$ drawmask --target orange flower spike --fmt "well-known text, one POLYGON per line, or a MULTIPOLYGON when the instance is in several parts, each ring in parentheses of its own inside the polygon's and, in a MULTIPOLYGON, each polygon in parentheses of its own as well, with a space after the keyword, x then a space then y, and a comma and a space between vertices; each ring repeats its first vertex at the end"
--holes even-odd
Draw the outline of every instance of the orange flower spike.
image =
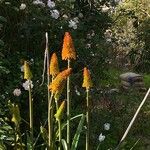
POLYGON ((69 60, 73 59, 76 60, 76 52, 74 47, 72 38, 69 32, 65 32, 63 43, 62 54, 62 60, 64 60, 71 59, 69 60))
POLYGON ((93 87, 93 84, 91 79, 89 70, 85 67, 83 73, 83 82, 82 87, 85 87, 87 91, 90 87, 93 87))
POLYGON ((64 82, 70 74, 71 74, 72 70, 73 69, 69 68, 59 73, 49 86, 50 91, 54 94, 60 92, 64 83, 64 82))
POLYGON ((51 56, 50 66, 49 70, 50 68, 49 72, 51 76, 52 74, 52 77, 55 77, 59 72, 58 59, 56 53, 53 53, 52 58, 51 56))
POLYGON ((24 61, 24 79, 31 80, 32 76, 32 74, 28 63, 26 62, 28 61, 24 61))
POLYGON ((60 76, 65 79, 67 79, 67 77, 71 74, 72 70, 72 68, 69 68, 65 70, 60 73, 60 76))

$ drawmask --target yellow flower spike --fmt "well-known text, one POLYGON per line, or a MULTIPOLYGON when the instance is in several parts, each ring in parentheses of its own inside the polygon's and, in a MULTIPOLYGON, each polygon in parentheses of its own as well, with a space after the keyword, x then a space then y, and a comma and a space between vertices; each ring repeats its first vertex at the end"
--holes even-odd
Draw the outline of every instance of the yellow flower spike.
POLYGON ((26 60, 25 62, 24 60, 24 79, 31 80, 32 76, 31 69, 30 71, 29 65, 26 60))
POLYGON ((53 94, 58 93, 61 91, 63 85, 63 81, 64 83, 65 81, 70 74, 71 74, 72 70, 73 69, 69 68, 59 73, 49 86, 49 89, 53 94))
POLYGON ((64 113, 65 105, 65 101, 63 101, 60 106, 55 115, 54 115, 57 121, 60 121, 62 117, 63 111, 64 113))
POLYGON ((49 72, 51 76, 52 74, 52 77, 55 77, 59 72, 58 59, 56 53, 53 53, 52 57, 51 58, 49 72))
POLYGON ((64 60, 71 59, 69 60, 73 59, 76 60, 76 52, 74 47, 72 38, 69 32, 65 32, 63 43, 62 52, 62 60, 64 60))
POLYGON ((18 105, 12 104, 12 109, 11 107, 12 113, 12 117, 11 121, 15 123, 16 127, 17 126, 19 125, 21 121, 20 112, 18 105))
POLYGON ((87 91, 90 87, 93 87, 93 84, 91 79, 89 70, 85 67, 83 73, 83 82, 82 87, 85 87, 87 91))

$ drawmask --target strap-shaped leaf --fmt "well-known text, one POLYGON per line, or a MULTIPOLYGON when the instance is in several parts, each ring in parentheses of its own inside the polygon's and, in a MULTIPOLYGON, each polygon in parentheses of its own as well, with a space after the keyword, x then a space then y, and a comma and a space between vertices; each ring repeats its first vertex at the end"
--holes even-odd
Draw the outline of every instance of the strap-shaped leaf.
POLYGON ((65 140, 63 139, 61 139, 61 142, 64 150, 68 150, 67 144, 65 140))
POLYGON ((71 148, 71 150, 76 150, 77 148, 78 143, 80 135, 82 131, 84 124, 85 119, 85 115, 83 114, 79 123, 75 134, 73 140, 71 148))

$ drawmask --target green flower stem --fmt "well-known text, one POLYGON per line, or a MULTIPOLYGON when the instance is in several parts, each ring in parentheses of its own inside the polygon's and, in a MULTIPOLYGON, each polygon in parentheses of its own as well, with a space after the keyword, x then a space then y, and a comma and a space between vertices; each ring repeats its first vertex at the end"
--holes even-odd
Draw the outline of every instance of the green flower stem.
MULTIPOLYGON (((70 92, 70 77, 68 77, 67 80, 67 138, 68 150, 70 150, 70 123, 71 111, 71 107, 70 92)), ((68 58, 68 68, 70 68, 70 61, 68 58)))
POLYGON ((58 150, 61 150, 61 140, 62 136, 61 129, 61 120, 58 121, 59 133, 59 146, 58 150))
MULTIPOLYGON (((61 140, 62 136, 61 129, 61 120, 58 120, 58 124, 59 138, 59 146, 58 150, 61 150, 61 140)), ((56 106, 56 107, 57 112, 59 108, 58 104, 58 100, 55 100, 56 106)))
POLYGON ((30 132, 31 146, 33 150, 33 101, 31 93, 31 80, 29 80, 29 111, 30 125, 30 132))
POLYGON ((89 150, 89 143, 90 139, 89 141, 90 137, 90 115, 89 102, 89 89, 87 89, 86 92, 86 102, 87 100, 86 105, 87 105, 86 110, 86 119, 87 125, 86 138, 86 150, 89 150))
POLYGON ((52 93, 50 97, 48 100, 48 150, 52 150, 53 140, 52 142, 52 137, 53 133, 52 135, 53 130, 51 129, 53 129, 52 122, 53 120, 51 112, 52 114, 52 109, 51 111, 52 107, 52 103, 53 95, 52 93))

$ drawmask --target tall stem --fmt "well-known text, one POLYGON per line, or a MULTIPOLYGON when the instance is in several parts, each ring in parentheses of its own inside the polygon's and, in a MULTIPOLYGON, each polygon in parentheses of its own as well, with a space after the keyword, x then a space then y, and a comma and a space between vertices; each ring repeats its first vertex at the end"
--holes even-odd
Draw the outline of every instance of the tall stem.
POLYGON ((58 150, 61 150, 61 140, 62 136, 61 131, 61 120, 58 121, 59 134, 59 146, 58 150))
POLYGON ((87 100, 86 105, 87 105, 86 110, 86 119, 87 125, 86 138, 86 150, 89 150, 89 143, 90 139, 89 141, 90 135, 90 112, 89 105, 90 107, 89 100, 89 89, 87 89, 86 92, 86 102, 87 100))
POLYGON ((52 124, 51 111, 52 107, 51 109, 52 105, 53 94, 51 94, 50 98, 48 100, 48 150, 53 150, 51 149, 52 147, 52 124))
MULTIPOLYGON (((68 77, 67 80, 67 138, 68 150, 70 150, 70 121, 71 111, 71 107, 70 92, 70 77, 68 77)), ((70 61, 68 58, 68 68, 70 68, 70 61)))
MULTIPOLYGON (((61 131, 61 120, 58 120, 58 124, 59 136, 59 146, 58 150, 61 150, 61 140, 62 136, 61 131)), ((56 100, 55 99, 56 107, 57 112, 59 107, 58 104, 58 100, 56 100)))
POLYGON ((53 95, 52 93, 50 97, 50 95, 49 88, 48 88, 50 84, 50 80, 49 69, 49 57, 48 42, 48 34, 47 31, 45 35, 46 37, 46 53, 47 67, 47 87, 48 101, 48 134, 49 138, 48 145, 48 149, 51 150, 53 143, 52 139, 53 135, 53 114, 52 101, 53 95))
POLYGON ((32 150, 33 148, 33 102, 31 92, 31 80, 29 80, 29 111, 30 125, 30 132, 31 144, 32 150))

